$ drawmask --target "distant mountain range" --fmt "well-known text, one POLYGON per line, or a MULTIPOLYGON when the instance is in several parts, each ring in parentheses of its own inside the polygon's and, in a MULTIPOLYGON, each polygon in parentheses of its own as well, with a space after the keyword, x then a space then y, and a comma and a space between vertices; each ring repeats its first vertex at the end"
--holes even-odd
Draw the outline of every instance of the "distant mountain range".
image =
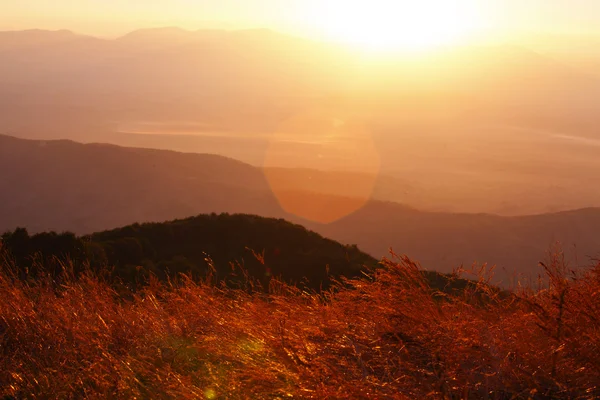
POLYGON ((309 93, 326 93, 334 76, 334 63, 344 64, 343 59, 311 43, 265 30, 237 31, 208 31, 188 32, 176 29, 159 29, 134 32, 116 40, 108 40, 79 35, 66 31, 44 31, 0 32, 0 55, 3 61, 0 67, 0 115, 5 122, 4 127, 23 136, 76 138, 80 140, 97 140, 103 135, 120 131, 120 126, 140 122, 199 121, 217 131, 232 129, 262 129, 272 123, 279 112, 276 105, 284 97, 295 103, 309 93), (331 74, 327 75, 323 63, 329 60, 331 74))
POLYGON ((403 59, 365 62, 363 57, 332 45, 296 38, 268 30, 223 31, 219 30, 186 31, 178 28, 142 29, 113 40, 78 35, 68 31, 30 31, 0 32, 0 116, 9 130, 22 136, 52 138, 57 135, 85 141, 96 140, 132 123, 187 121, 201 122, 215 131, 255 132, 271 130, 283 118, 305 108, 343 99, 360 105, 379 121, 402 122, 397 110, 415 115, 468 114, 469 118, 492 120, 511 118, 517 124, 571 127, 575 121, 592 121, 590 111, 582 113, 582 104, 600 92, 600 78, 557 57, 542 55, 522 46, 511 45, 461 48, 413 59, 403 59), (555 107, 564 109, 558 115, 555 107))
POLYGON ((83 145, 69 141, 27 141, 0 135, 0 185, 3 189, 0 193, 0 231, 22 225, 34 232, 50 230, 90 233, 136 222, 169 220, 202 213, 219 212, 245 212, 268 216, 285 216, 278 206, 261 171, 246 164, 219 156, 177 153, 168 151, 126 148, 102 144, 83 145))
MULTIPOLYGON (((404 203, 425 211, 491 213, 509 216, 555 212, 600 205, 600 190, 593 183, 600 172, 597 150, 600 140, 596 127, 600 104, 600 75, 590 72, 589 63, 576 61, 587 54, 594 60, 594 42, 588 42, 572 61, 559 51, 579 42, 556 40, 558 50, 534 44, 463 47, 415 57, 370 58, 333 46, 265 30, 224 31, 218 30, 187 31, 176 28, 138 30, 118 39, 103 39, 62 31, 33 31, 0 32, 0 133, 30 139, 68 139, 86 143, 109 143, 131 147, 218 154, 261 167, 283 122, 310 110, 345 114, 365 122, 367 132, 373 137, 373 148, 381 162, 374 194, 375 199, 404 203)), ((319 140, 307 143, 300 131, 289 143, 289 155, 278 157, 280 168, 312 169, 311 158, 318 155, 320 142, 329 141, 322 132, 308 132, 319 140)), ((345 171, 356 172, 356 155, 340 154, 345 171)))
MULTIPOLYGON (((66 141, 28 141, 0 135, 0 232, 23 226, 33 232, 56 230, 87 234, 139 222, 158 222, 211 212, 248 213, 270 217, 285 218, 343 243, 355 244, 376 258, 385 256, 390 246, 399 254, 406 254, 421 262, 425 268, 446 273, 461 265, 470 266, 473 262, 498 264, 498 280, 508 283, 513 271, 530 275, 538 271, 537 262, 544 260, 550 247, 559 240, 574 266, 587 265, 590 259, 600 254, 600 236, 596 233, 600 222, 600 208, 524 217, 503 217, 490 215, 424 212, 398 204, 370 200, 362 209, 330 224, 312 222, 289 213, 278 202, 263 171, 246 164, 219 156, 128 148, 96 144, 84 145, 66 141)), ((311 204, 338 207, 348 200, 328 193, 306 192, 297 195, 324 199, 311 204)))

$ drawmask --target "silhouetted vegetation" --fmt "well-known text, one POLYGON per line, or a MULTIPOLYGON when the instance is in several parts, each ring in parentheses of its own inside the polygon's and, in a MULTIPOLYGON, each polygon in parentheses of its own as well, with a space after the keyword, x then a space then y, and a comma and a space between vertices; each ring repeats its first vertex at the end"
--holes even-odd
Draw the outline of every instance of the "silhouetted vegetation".
MULTIPOLYGON (((30 236, 24 228, 2 234, 2 246, 5 256, 9 258, 22 279, 39 278, 38 266, 43 265, 44 271, 56 279, 66 267, 73 276, 90 271, 134 290, 153 276, 162 281, 177 280, 182 273, 196 279, 203 279, 210 275, 212 281, 238 287, 252 281, 253 287, 247 289, 266 290, 274 277, 289 284, 315 291, 326 289, 341 278, 357 278, 379 266, 379 261, 362 252, 354 245, 343 245, 287 221, 248 215, 210 214, 170 222, 138 224, 77 238, 73 233, 43 233, 30 236)), ((463 290, 473 283, 434 272, 425 271, 424 275, 432 287, 442 291, 463 290)))
POLYGON ((211 214, 165 223, 137 224, 114 230, 95 234, 82 239, 100 250, 108 265, 116 265, 122 268, 134 268, 140 266, 162 279, 182 273, 188 273, 197 278, 206 275, 213 266, 216 281, 233 278, 245 272, 265 285, 273 275, 288 282, 299 283, 305 280, 315 289, 328 282, 328 275, 353 277, 359 275, 365 266, 376 267, 377 261, 354 246, 345 246, 283 220, 271 219, 248 215, 211 214))
MULTIPOLYGON (((14 265, 18 265, 19 274, 22 278, 29 277, 37 278, 40 272, 39 266, 43 266, 43 272, 56 276, 61 275, 66 260, 77 260, 74 265, 78 265, 85 260, 86 255, 84 242, 72 233, 66 233, 58 234, 54 232, 42 233, 30 236, 27 230, 23 228, 19 228, 12 232, 7 232, 0 237, 0 250, 4 250, 14 260, 14 265)), ((81 272, 82 268, 78 268, 77 272, 81 272)))
POLYGON ((278 277, 287 282, 305 285, 315 290, 330 284, 330 277, 358 277, 362 271, 377 266, 377 261, 359 250, 356 246, 345 246, 283 220, 269 219, 248 215, 211 214, 165 223, 138 224, 79 238, 70 233, 43 233, 31 236, 23 228, 2 235, 3 248, 13 257, 21 275, 37 276, 36 265, 50 266, 49 272, 54 276, 59 272, 58 261, 68 262, 72 270, 77 274, 89 269, 97 272, 111 268, 111 275, 129 284, 135 284, 148 279, 150 274, 162 280, 176 277, 180 274, 188 274, 197 279, 211 274, 215 281, 226 281, 230 284, 246 280, 245 274, 255 279, 257 283, 267 287, 271 277, 278 277))

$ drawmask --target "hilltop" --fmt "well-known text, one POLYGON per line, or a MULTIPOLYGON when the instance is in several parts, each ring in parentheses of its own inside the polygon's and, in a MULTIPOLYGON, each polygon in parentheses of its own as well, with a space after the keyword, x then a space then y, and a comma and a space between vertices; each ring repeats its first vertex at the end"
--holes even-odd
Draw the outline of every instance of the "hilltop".
MULTIPOLYGON (((256 289, 268 289, 270 281, 275 278, 287 283, 316 291, 328 288, 341 278, 358 278, 377 269, 380 261, 361 251, 356 245, 343 245, 300 226, 281 219, 273 219, 250 215, 209 214, 169 222, 136 224, 112 230, 79 237, 71 233, 45 232, 31 235, 23 228, 3 234, 0 248, 23 277, 38 278, 40 274, 48 272, 58 276, 67 264, 77 274, 90 269, 100 275, 119 280, 133 289, 148 280, 151 274, 163 281, 179 279, 182 273, 199 281, 209 277, 212 282, 222 282, 229 285, 256 285, 256 289)), ((438 290, 462 289, 469 283, 464 280, 453 280, 447 276, 432 271, 423 273, 429 284, 438 290)))

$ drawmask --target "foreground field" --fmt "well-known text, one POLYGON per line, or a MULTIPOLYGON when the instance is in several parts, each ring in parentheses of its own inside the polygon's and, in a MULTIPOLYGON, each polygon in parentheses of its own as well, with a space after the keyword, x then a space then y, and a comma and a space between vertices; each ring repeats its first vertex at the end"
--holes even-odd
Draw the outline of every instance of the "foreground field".
POLYGON ((483 275, 477 288, 436 293, 425 283, 417 265, 404 257, 389 261, 373 276, 341 283, 337 289, 321 294, 302 292, 273 279, 268 291, 255 290, 249 280, 245 288, 229 289, 212 281, 210 275, 201 283, 182 277, 178 283, 164 284, 152 279, 144 290, 132 293, 92 276, 69 277, 68 268, 61 279, 40 279, 28 282, 14 278, 8 266, 0 277, 0 395, 9 398, 270 399, 298 398, 307 399, 365 398, 384 399, 480 399, 598 398, 600 390, 600 265, 579 276, 572 276, 558 255, 545 269, 546 277, 539 282, 544 289, 522 288, 510 294, 487 289, 483 275))

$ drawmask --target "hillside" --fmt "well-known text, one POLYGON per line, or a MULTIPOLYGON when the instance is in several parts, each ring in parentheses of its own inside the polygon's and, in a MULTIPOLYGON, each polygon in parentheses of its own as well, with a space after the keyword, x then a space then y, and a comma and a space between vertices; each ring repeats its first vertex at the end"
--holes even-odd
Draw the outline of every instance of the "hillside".
POLYGON ((272 277, 278 277, 286 282, 305 285, 315 290, 330 284, 330 277, 357 277, 364 271, 376 267, 378 262, 354 246, 345 246, 283 220, 271 219, 248 215, 211 214, 171 222, 138 224, 79 238, 72 234, 41 233, 31 236, 23 229, 2 235, 2 247, 21 271, 28 269, 34 276, 41 265, 56 271, 61 269, 55 260, 72 261, 77 270, 82 270, 88 261, 94 271, 113 270, 113 274, 128 284, 145 281, 151 273, 163 280, 177 278, 180 273, 190 274, 196 279, 203 279, 210 274, 215 282, 246 283, 246 276, 267 288, 272 277))
POLYGON ((342 245, 284 220, 269 219, 248 215, 219 215, 213 214, 160 224, 142 224, 94 234, 83 239, 101 247, 107 264, 125 267, 141 265, 160 276, 165 276, 166 271, 173 274, 191 271, 196 276, 205 276, 209 271, 208 258, 214 263, 217 282, 234 273, 242 280, 240 266, 250 275, 267 286, 271 276, 280 277, 287 282, 300 283, 306 279, 308 286, 316 289, 329 281, 328 274, 335 277, 343 276, 356 277, 367 266, 371 268, 377 266, 377 261, 354 247, 342 245))
MULTIPOLYGON (((65 264, 71 264, 76 275, 89 269, 112 280, 117 279, 132 289, 144 283, 153 275, 163 281, 176 280, 184 273, 197 280, 209 279, 214 283, 222 282, 233 287, 259 285, 266 291, 273 278, 300 287, 316 291, 330 288, 333 283, 343 277, 357 279, 379 267, 379 261, 361 251, 354 245, 344 245, 321 236, 301 226, 282 220, 249 215, 209 214, 169 222, 137 224, 80 237, 70 233, 44 232, 32 235, 23 228, 4 233, 0 238, 0 250, 16 267, 23 278, 29 277, 38 278, 40 273, 48 272, 55 276, 60 275, 65 264)), ((440 291, 463 289, 468 282, 462 279, 454 279, 435 272, 423 271, 429 285, 440 291)))
POLYGON ((219 156, 177 153, 166 151, 135 149, 99 144, 84 145, 68 141, 25 141, 0 135, 0 185, 3 189, 0 193, 0 231, 23 226, 34 232, 50 230, 89 233, 125 225, 140 221, 161 221, 209 212, 243 212, 271 216, 283 216, 274 198, 270 194, 267 182, 260 170, 245 164, 219 156))
POLYGON ((0 260, 0 396, 7 398, 48 398, 269 399, 280 398, 317 399, 509 399, 526 400, 599 398, 600 363, 596 351, 600 345, 599 324, 600 267, 573 276, 557 258, 548 264, 544 281, 551 284, 548 289, 522 288, 510 296, 490 295, 483 305, 471 288, 435 297, 415 264, 405 258, 387 263, 370 278, 352 280, 347 287, 324 295, 301 291, 275 280, 266 294, 186 280, 175 285, 153 281, 133 296, 120 297, 106 282, 89 273, 79 279, 66 276, 59 282, 43 279, 24 282, 6 273, 0 260))
MULTIPOLYGON (((600 237, 594 232, 600 224, 600 209, 585 209, 567 212, 516 217, 422 211, 399 204, 371 200, 360 210, 328 225, 311 222, 285 212, 278 202, 263 171, 252 166, 219 156, 126 148, 107 145, 86 145, 65 141, 30 141, 0 136, 0 232, 25 227, 33 233, 44 231, 70 231, 80 234, 88 234, 140 222, 160 222, 205 213, 244 213, 291 220, 339 242, 358 245, 363 251, 377 258, 387 255, 391 246, 397 253, 406 254, 420 261, 428 270, 447 272, 461 265, 469 266, 474 262, 498 265, 498 281, 509 285, 514 273, 536 276, 539 271, 538 263, 544 259, 548 250, 557 242, 561 243, 574 266, 587 264, 600 252, 600 237)), ((310 171, 300 170, 292 175, 299 190, 326 192, 298 198, 318 197, 315 205, 324 204, 334 207, 342 201, 326 189, 335 189, 336 174, 321 174, 319 179, 309 181, 310 171)), ((344 189, 348 195, 353 195, 352 186, 344 189)), ((344 176, 342 181, 353 182, 350 176, 344 176)))
POLYGON ((504 217, 481 214, 457 214, 424 212, 393 203, 372 202, 357 212, 327 226, 308 225, 322 234, 345 243, 357 243, 370 254, 385 254, 391 246, 396 253, 408 254, 427 268, 447 273, 458 266, 470 267, 474 263, 480 265, 497 266, 496 279, 506 285, 515 285, 520 280, 536 279, 541 270, 537 265, 546 260, 557 244, 564 250, 566 258, 574 269, 588 266, 600 258, 600 237, 597 233, 597 228, 600 224, 600 209, 586 209, 567 212, 519 217, 504 217))

